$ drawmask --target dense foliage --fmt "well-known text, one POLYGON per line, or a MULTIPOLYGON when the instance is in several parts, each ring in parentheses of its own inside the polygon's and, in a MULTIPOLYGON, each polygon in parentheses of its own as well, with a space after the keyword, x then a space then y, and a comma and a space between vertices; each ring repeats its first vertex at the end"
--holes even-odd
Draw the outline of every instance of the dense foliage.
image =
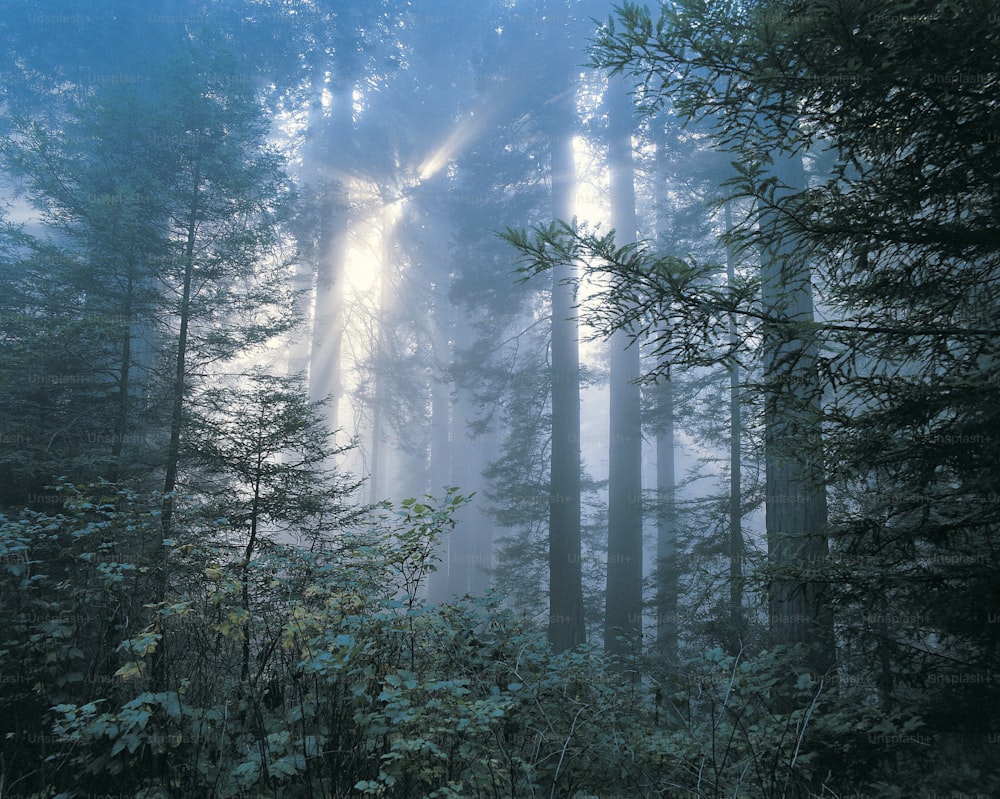
POLYGON ((56 486, 63 503, 58 513, 29 512, 2 519, 4 632, 4 759, 7 790, 14 795, 117 793, 139 796, 541 796, 705 796, 740 784, 748 795, 776 797, 818 769, 817 745, 851 756, 870 749, 871 731, 878 730, 880 750, 919 742, 917 721, 896 716, 859 716, 846 709, 815 712, 826 689, 804 677, 798 685, 801 707, 790 713, 774 712, 768 693, 794 660, 778 654, 747 661, 710 651, 667 676, 641 657, 631 664, 646 677, 641 684, 604 662, 599 652, 586 649, 552 656, 543 633, 489 599, 426 608, 416 595, 432 564, 428 555, 464 498, 402 502, 344 530, 337 542, 313 551, 275 545, 246 568, 228 559, 226 546, 176 540, 166 543, 174 577, 170 594, 146 622, 140 602, 150 573, 134 543, 157 532, 156 503, 110 485, 80 486, 56 486), (151 690, 149 664, 155 651, 165 651, 170 677, 161 690, 151 690), (241 673, 241 651, 248 634, 255 652, 249 672, 241 673), (249 611, 242 596, 250 587, 249 611))
MULTIPOLYGON (((988 609, 997 607, 995 460, 996 256, 1000 242, 990 229, 1000 179, 990 145, 997 98, 996 25, 984 25, 988 9, 976 3, 919 3, 892 10, 871 3, 765 4, 746 11, 694 2, 665 6, 659 19, 640 6, 626 3, 595 39, 595 63, 636 78, 638 101, 653 113, 666 107, 707 130, 711 143, 734 162, 718 204, 737 202, 744 212, 726 239, 748 263, 760 258, 761 272, 719 287, 717 264, 645 243, 620 245, 614 237, 565 223, 509 234, 531 270, 547 270, 568 259, 580 261, 598 288, 589 318, 607 333, 626 325, 637 333, 653 359, 648 378, 661 380, 680 365, 747 362, 772 340, 791 368, 782 376, 773 355, 759 384, 744 387, 763 402, 765 425, 772 407, 796 414, 799 430, 815 430, 782 459, 821 467, 829 508, 830 553, 769 566, 756 575, 766 586, 789 580, 822 587, 824 612, 834 613, 841 678, 868 687, 868 702, 886 712, 901 706, 921 712, 929 755, 919 763, 895 759, 942 789, 994 789, 990 768, 997 716, 995 627, 988 609), (797 269, 807 260, 818 315, 788 311, 797 269), (784 296, 767 281, 779 251, 784 296), (732 339, 732 319, 740 319, 741 337, 732 339), (788 166, 805 159, 805 175, 788 166)), ((806 503, 808 491, 799 489, 783 501, 806 503)))

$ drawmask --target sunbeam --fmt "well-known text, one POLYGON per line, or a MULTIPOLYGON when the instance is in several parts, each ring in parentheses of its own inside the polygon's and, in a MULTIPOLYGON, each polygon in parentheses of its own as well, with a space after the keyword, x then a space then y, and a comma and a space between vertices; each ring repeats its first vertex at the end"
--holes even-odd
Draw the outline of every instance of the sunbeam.
POLYGON ((427 180, 434 176, 450 161, 460 154, 483 128, 486 120, 472 111, 457 125, 438 148, 422 162, 418 168, 418 176, 421 181, 427 180))

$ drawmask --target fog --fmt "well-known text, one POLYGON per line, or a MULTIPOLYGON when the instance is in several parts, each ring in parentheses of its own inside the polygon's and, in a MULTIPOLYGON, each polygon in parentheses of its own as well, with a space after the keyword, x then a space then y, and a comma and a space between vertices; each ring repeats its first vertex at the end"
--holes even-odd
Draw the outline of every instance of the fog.
POLYGON ((109 786, 124 796, 805 796, 992 795, 997 713, 997 395, 998 19, 972 0, 908 4, 668 3, 647 8, 595 0, 272 0, 4 1, 0 16, 0 267, 0 616, 0 685, 11 755, 0 755, 0 796, 75 796, 109 786))

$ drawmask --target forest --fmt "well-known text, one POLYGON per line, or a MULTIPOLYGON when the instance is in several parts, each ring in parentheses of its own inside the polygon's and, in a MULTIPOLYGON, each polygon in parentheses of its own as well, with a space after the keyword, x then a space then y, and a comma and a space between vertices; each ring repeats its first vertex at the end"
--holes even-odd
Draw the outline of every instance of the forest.
POLYGON ((993 0, 621 0, 0 0, 0 799, 214 797, 296 799, 984 799, 1000 797, 1000 14, 993 0))

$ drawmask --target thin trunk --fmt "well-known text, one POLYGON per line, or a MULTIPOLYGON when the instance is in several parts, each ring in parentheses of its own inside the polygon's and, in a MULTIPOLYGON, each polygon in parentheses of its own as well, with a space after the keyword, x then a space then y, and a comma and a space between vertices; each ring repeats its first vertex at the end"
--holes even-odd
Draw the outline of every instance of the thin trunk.
MULTIPOLYGON (((625 329, 615 330, 610 340, 610 421, 608 542, 605 629, 605 650, 611 655, 625 655, 642 638, 642 589, 643 567, 642 534, 641 434, 640 361, 639 346, 625 329)), ((619 245, 636 241, 636 222, 631 135, 633 127, 632 108, 623 85, 614 81, 608 92, 610 127, 609 155, 612 222, 619 245)))
POLYGON ((371 408, 372 414, 370 501, 375 503, 387 498, 388 452, 384 418, 386 407, 386 398, 382 373, 388 337, 386 320, 389 314, 392 297, 390 273, 393 262, 394 243, 391 229, 383 222, 381 248, 382 256, 380 265, 376 339, 372 356, 373 367, 371 408))
POLYGON ((629 337, 624 331, 617 331, 610 339, 611 356, 608 543, 605 630, 605 649, 609 654, 622 655, 631 650, 628 641, 637 642, 642 630, 642 509, 640 403, 638 383, 632 382, 639 378, 638 345, 627 348, 629 337))
MULTIPOLYGON (((482 473, 493 454, 483 443, 471 440, 468 433, 468 425, 475 417, 475 408, 466 393, 460 392, 454 405, 451 437, 452 459, 452 484, 458 486, 463 494, 477 492, 471 503, 461 508, 456 515, 456 525, 450 536, 451 542, 449 591, 457 595, 469 594, 481 595, 489 589, 492 548, 492 523, 482 510, 482 473)), ((472 331, 468 330, 459 335, 472 335, 472 331)))
POLYGON ((179 326, 171 411, 170 433, 164 483, 161 522, 162 539, 171 537, 174 505, 174 496, 177 480, 186 383, 186 361, 194 264, 194 253, 197 231, 197 220, 199 212, 199 194, 200 172, 196 163, 194 178, 194 192, 186 233, 184 269, 179 316, 179 326))
MULTIPOLYGON (((580 372, 578 326, 574 316, 575 292, 571 282, 576 273, 575 265, 558 264, 553 270, 551 356, 552 441, 551 448, 549 525, 549 609, 548 639, 555 651, 566 651, 585 641, 581 567, 581 531, 580 372)), ((556 110, 557 120, 556 131, 551 141, 551 179, 553 214, 556 218, 569 219, 573 216, 573 193, 575 185, 575 164, 571 132, 575 111, 575 92, 567 92, 556 110)))
POLYGON ((494 564, 494 521, 482 508, 486 500, 483 492, 485 484, 482 474, 492 460, 497 457, 496 441, 493 437, 475 442, 470 440, 468 444, 473 457, 477 495, 472 499, 466 523, 470 526, 470 535, 472 539, 473 560, 475 567, 471 576, 470 590, 475 595, 483 595, 490 589, 494 564))
MULTIPOLYGON (((738 654, 742 646, 744 630, 742 590, 743 586, 742 558, 743 554, 741 488, 741 403, 739 367, 735 360, 729 364, 730 469, 728 550, 730 567, 729 632, 728 648, 731 654, 738 654)), ((736 316, 732 313, 729 318, 729 343, 731 350, 735 352, 739 342, 736 316)), ((727 279, 729 287, 735 283, 735 259, 732 249, 727 248, 727 279)), ((726 232, 732 231, 731 209, 728 203, 725 207, 726 232)))
MULTIPOLYGON (((764 327, 766 502, 766 526, 770 565, 775 571, 769 591, 770 625, 773 643, 788 646, 803 644, 810 648, 808 665, 815 674, 824 674, 833 666, 835 655, 832 613, 824 584, 800 575, 799 570, 810 571, 828 559, 827 512, 818 406, 821 393, 816 370, 816 343, 810 340, 809 325, 814 321, 810 267, 788 235, 765 250, 762 266, 762 297, 765 309, 776 321, 764 327)), ((790 158, 775 155, 776 176, 793 192, 805 185, 801 157, 790 158)), ((763 223, 776 231, 776 215, 770 212, 763 223)))
POLYGON ((657 521, 656 639, 658 651, 666 664, 676 666, 678 658, 678 611, 679 573, 677 559, 676 489, 674 443, 674 408, 672 384, 668 378, 657 386, 658 428, 656 440, 657 521))
MULTIPOLYGON (((297 292, 295 314, 304 326, 304 335, 290 342, 288 348, 287 371, 289 375, 301 374, 306 376, 308 387, 312 384, 310 370, 312 338, 315 333, 317 278, 324 260, 325 243, 327 239, 326 226, 332 215, 332 210, 329 206, 329 192, 323 191, 325 202, 315 195, 311 199, 319 204, 318 219, 310 218, 297 233, 297 256, 292 288, 297 292)), ((324 123, 323 97, 325 86, 321 69, 314 67, 315 76, 306 127, 311 142, 322 138, 322 127, 324 123)), ((323 158, 306 148, 302 156, 303 164, 301 181, 307 186, 313 172, 318 172, 323 158)))
MULTIPOLYGON (((678 616, 679 572, 677 553, 676 489, 674 419, 674 397, 673 386, 669 377, 656 388, 657 421, 656 444, 657 530, 656 614, 656 635, 657 649, 666 664, 675 666, 678 660, 679 644, 678 638, 679 624, 678 616)), ((658 248, 662 253, 669 248, 670 213, 666 179, 668 171, 666 134, 664 128, 665 120, 653 128, 658 131, 655 154, 658 179, 656 185, 656 232, 658 248)))
POLYGON ((241 630, 241 653, 240 692, 246 691, 245 698, 248 708, 245 712, 251 716, 250 723, 254 729, 261 754, 262 773, 264 785, 270 785, 271 781, 266 755, 266 750, 262 743, 267 735, 259 704, 253 697, 250 672, 252 646, 251 641, 251 623, 249 586, 250 564, 255 552, 258 538, 260 507, 261 480, 263 473, 263 451, 258 451, 256 467, 256 477, 250 517, 250 533, 240 568, 241 592, 241 607, 245 615, 241 630))
MULTIPOLYGON (((431 495, 439 495, 445 486, 452 483, 451 444, 451 422, 452 406, 449 383, 445 383, 441 374, 436 374, 432 376, 431 397, 431 430, 428 490, 431 495)), ((439 558, 438 570, 431 575, 428 582, 428 598, 439 603, 450 597, 455 565, 453 561, 454 535, 454 530, 444 536, 435 550, 439 558)), ((443 307, 438 304, 435 308, 436 319, 435 342, 435 361, 439 364, 449 364, 452 356, 446 320, 442 317, 443 307)))
POLYGON ((298 293, 295 302, 295 318, 302 321, 305 332, 302 338, 290 341, 287 351, 287 372, 288 376, 301 374, 307 379, 307 385, 311 385, 310 365, 311 355, 311 333, 315 311, 313 304, 315 300, 317 267, 320 260, 318 256, 319 248, 308 242, 299 240, 299 255, 292 280, 292 289, 298 293))
MULTIPOLYGON (((200 212, 200 161, 195 161, 190 212, 186 232, 183 281, 179 311, 179 325, 170 421, 170 431, 164 480, 159 541, 153 541, 156 551, 152 554, 155 565, 154 588, 154 602, 164 602, 166 595, 167 577, 164 559, 164 541, 169 539, 172 533, 181 439, 186 388, 186 364, 197 225, 200 212)), ((151 679, 154 692, 166 689, 166 658, 164 647, 166 636, 161 628, 160 644, 155 651, 151 665, 151 679)), ((157 623, 162 625, 162 619, 157 623)))
MULTIPOLYGON (((382 478, 386 468, 383 463, 384 455, 384 439, 382 415, 383 415, 381 381, 376 370, 371 408, 372 416, 372 427, 370 445, 370 454, 369 501, 374 504, 385 499, 382 478)), ((378 352, 382 352, 380 339, 378 346, 378 352)), ((379 322, 380 328, 382 323, 381 317, 379 322)))
POLYGON ((112 480, 120 479, 122 467, 121 459, 123 455, 126 436, 129 428, 130 396, 130 377, 132 361, 132 323, 134 283, 130 275, 127 280, 127 301, 121 312, 127 321, 123 326, 118 375, 118 391, 116 401, 116 411, 111 453, 115 463, 112 480))
POLYGON ((250 528, 249 538, 244 553, 244 558, 240 568, 241 586, 241 602, 245 617, 244 623, 242 627, 242 647, 241 682, 245 684, 249 683, 251 644, 249 582, 249 568, 257 543, 260 503, 261 476, 263 472, 263 458, 259 455, 257 465, 257 473, 254 488, 254 495, 251 507, 250 528))

